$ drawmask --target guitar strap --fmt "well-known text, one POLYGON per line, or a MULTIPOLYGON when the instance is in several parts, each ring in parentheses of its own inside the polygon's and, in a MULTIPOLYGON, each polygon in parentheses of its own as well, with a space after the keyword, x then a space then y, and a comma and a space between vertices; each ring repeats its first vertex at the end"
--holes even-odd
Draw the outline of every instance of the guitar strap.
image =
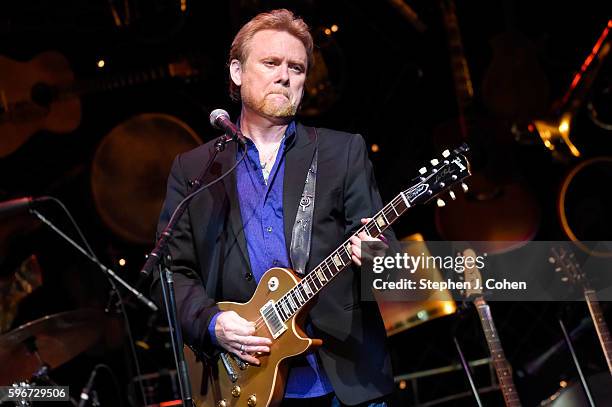
POLYGON ((315 141, 315 150, 310 167, 307 173, 303 192, 299 204, 293 229, 290 250, 290 256, 293 270, 301 275, 305 274, 311 246, 312 223, 314 208, 317 172, 318 146, 318 135, 315 127, 306 127, 309 137, 315 141))

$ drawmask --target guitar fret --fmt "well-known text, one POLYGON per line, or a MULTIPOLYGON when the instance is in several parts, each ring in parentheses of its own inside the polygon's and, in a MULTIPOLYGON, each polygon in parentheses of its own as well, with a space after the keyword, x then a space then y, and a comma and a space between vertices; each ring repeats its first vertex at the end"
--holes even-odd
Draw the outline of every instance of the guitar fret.
POLYGON ((323 283, 328 281, 324 274, 323 270, 320 267, 315 270, 315 274, 316 273, 318 279, 321 281, 321 285, 323 286, 323 283))
POLYGON ((291 314, 287 305, 286 300, 284 300, 284 299, 280 301, 281 305, 283 308, 284 312, 286 316, 285 319, 289 319, 288 318, 291 314))
POLYGON ((288 319, 287 318, 283 311, 282 306, 281 308, 277 302, 275 305, 275 308, 277 312, 281 317, 284 320, 288 319))
POLYGON ((297 304, 294 302, 293 294, 291 291, 288 293, 288 297, 290 308, 291 306, 291 311, 292 313, 299 308, 295 305, 297 304))
POLYGON ((406 197, 404 193, 405 192, 402 192, 398 195, 400 195, 404 202, 406 206, 406 208, 409 208, 410 206, 409 202, 406 197))
POLYGON ((278 310, 279 315, 281 315, 283 321, 284 321, 288 320, 290 315, 284 311, 284 309, 281 305, 280 307, 279 305, 278 310))
POLYGON ((305 302, 302 297, 299 291, 296 286, 295 293, 295 294, 297 298, 297 302, 300 306, 305 302))
POLYGON ((338 272, 339 271, 340 271, 344 265, 344 264, 341 259, 337 252, 334 252, 332 259, 332 261, 338 272))
POLYGON ((328 280, 332 278, 333 278, 334 274, 335 275, 332 270, 328 263, 329 258, 324 261, 324 264, 327 268, 330 274, 330 278, 329 276, 328 280))
POLYGON ((397 211, 394 204, 393 205, 393 200, 389 205, 395 213, 396 217, 399 217, 400 215, 397 211))
POLYGON ((312 290, 309 285, 309 284, 305 278, 303 281, 302 279, 302 284, 304 288, 305 292, 307 296, 307 298, 309 298, 313 295, 312 290))

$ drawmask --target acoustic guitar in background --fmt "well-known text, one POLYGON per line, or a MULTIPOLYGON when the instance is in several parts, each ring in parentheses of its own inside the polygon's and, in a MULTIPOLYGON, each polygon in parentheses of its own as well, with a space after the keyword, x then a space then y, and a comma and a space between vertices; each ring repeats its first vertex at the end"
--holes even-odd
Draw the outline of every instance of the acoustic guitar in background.
POLYGON ((436 227, 443 240, 462 241, 469 241, 480 250, 491 254, 503 252, 519 247, 534 237, 539 227, 540 213, 538 204, 532 193, 521 183, 513 178, 518 164, 510 157, 515 145, 510 129, 505 127, 501 121, 475 114, 474 91, 467 61, 464 53, 462 40, 453 0, 439 0, 448 39, 450 61, 458 112, 457 119, 443 124, 434 129, 434 140, 437 145, 452 145, 464 140, 472 146, 474 169, 470 182, 470 192, 457 197, 453 205, 436 211, 436 227))
POLYGON ((68 133, 73 131, 79 126, 81 119, 81 107, 80 96, 86 94, 107 91, 167 78, 181 78, 185 79, 197 76, 201 73, 186 59, 183 59, 143 71, 101 79, 85 80, 76 80, 67 59, 59 52, 46 51, 26 62, 16 61, 0 55, 0 158, 4 158, 14 152, 36 132, 42 130, 58 133, 68 133))

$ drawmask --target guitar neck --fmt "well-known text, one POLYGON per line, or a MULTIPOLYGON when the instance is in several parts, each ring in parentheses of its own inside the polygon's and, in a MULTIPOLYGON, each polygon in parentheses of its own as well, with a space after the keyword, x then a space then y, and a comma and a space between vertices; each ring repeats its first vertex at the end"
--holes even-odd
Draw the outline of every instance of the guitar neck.
POLYGON ((611 374, 612 374, 612 339, 606 323, 598 300, 595 291, 588 289, 584 291, 584 293, 591 316, 594 323, 599 340, 602 347, 607 364, 611 374))
POLYGON ((468 66, 464 51, 461 35, 455 9, 455 5, 453 0, 440 0, 444 24, 446 28, 449 48, 449 54, 457 102, 460 116, 463 116, 470 106, 473 99, 473 88, 468 66))
MULTIPOLYGON (((276 302, 275 306, 282 319, 286 321, 299 312, 306 304, 312 298, 322 290, 333 278, 352 264, 350 237, 338 248, 309 273, 292 289, 276 302)), ((372 237, 378 237, 411 206, 405 193, 401 193, 382 209, 372 217, 372 220, 357 231, 351 237, 363 232, 372 237)))
POLYGON ((62 94, 79 95, 109 91, 132 86, 141 85, 156 80, 163 80, 172 76, 167 66, 160 66, 160 67, 143 71, 119 75, 113 75, 103 79, 91 80, 78 80, 61 91, 62 94))
POLYGON ((521 403, 513 381, 511 368, 507 361, 493 321, 489 306, 482 297, 477 297, 474 302, 480 318, 487 343, 491 355, 505 403, 507 407, 520 407, 521 403))

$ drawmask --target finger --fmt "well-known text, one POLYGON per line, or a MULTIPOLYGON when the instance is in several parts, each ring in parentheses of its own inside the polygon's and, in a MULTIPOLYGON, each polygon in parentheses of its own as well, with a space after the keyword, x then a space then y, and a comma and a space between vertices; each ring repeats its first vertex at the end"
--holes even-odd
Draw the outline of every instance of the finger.
MULTIPOLYGON (((257 346, 247 345, 243 348, 243 352, 252 354, 258 352, 265 353, 269 353, 270 351, 270 347, 266 346, 257 346)), ((239 349, 240 351, 240 346, 239 349)))
POLYGON ((372 218, 361 218, 361 223, 364 225, 370 222, 372 218))
POLYGON ((232 352, 244 361, 252 365, 260 365, 259 359, 250 354, 245 352, 244 354, 239 350, 233 350, 232 352))
POLYGON ((351 256, 353 261, 356 265, 360 267, 362 265, 361 262, 360 258, 359 258, 354 255, 351 256))
POLYGON ((356 257, 359 259, 361 259, 361 249, 360 245, 352 245, 351 248, 352 256, 356 257))
POLYGON ((252 336, 249 336, 241 338, 241 343, 243 343, 246 345, 253 346, 257 346, 259 345, 264 346, 268 346, 272 344, 272 343, 271 339, 264 337, 252 336))

